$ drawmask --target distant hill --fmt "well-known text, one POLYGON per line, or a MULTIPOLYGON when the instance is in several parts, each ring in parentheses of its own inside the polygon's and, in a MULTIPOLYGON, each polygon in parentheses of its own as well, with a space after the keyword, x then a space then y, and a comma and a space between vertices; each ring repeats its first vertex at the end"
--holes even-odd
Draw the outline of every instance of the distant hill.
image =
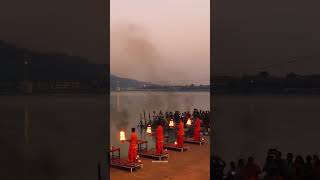
POLYGON ((110 74, 110 89, 112 90, 116 90, 118 86, 118 80, 119 82, 120 88, 130 89, 131 88, 139 88, 139 89, 144 87, 145 86, 149 86, 154 85, 154 84, 147 82, 140 81, 126 78, 119 77, 114 75, 110 74))
MULTIPOLYGON (((18 47, 12 44, 0 40, 0 84, 6 86, 7 83, 16 84, 25 80, 31 80, 34 84, 42 82, 53 84, 57 82, 78 82, 83 86, 87 86, 84 84, 95 84, 91 87, 98 88, 106 88, 109 83, 110 85, 110 90, 116 90, 118 86, 118 82, 122 90, 166 90, 177 91, 181 90, 185 91, 196 90, 208 90, 210 86, 195 86, 191 85, 183 86, 176 86, 160 85, 148 82, 145 82, 127 78, 119 77, 112 74, 108 74, 106 64, 97 64, 89 62, 88 59, 76 56, 72 56, 67 54, 53 53, 48 53, 36 52, 36 51, 18 47), (110 75, 110 83, 109 80, 108 75, 110 75)), ((12 85, 15 89, 17 85, 12 85)))
POLYGON ((22 81, 26 76, 28 80, 37 81, 105 81, 107 78, 107 68, 106 64, 97 64, 91 63, 86 59, 81 57, 75 56, 71 56, 66 54, 52 53, 46 53, 36 52, 32 50, 17 47, 14 45, 6 42, 0 41, 0 81, 22 81), (27 62, 27 65, 24 63, 27 62))

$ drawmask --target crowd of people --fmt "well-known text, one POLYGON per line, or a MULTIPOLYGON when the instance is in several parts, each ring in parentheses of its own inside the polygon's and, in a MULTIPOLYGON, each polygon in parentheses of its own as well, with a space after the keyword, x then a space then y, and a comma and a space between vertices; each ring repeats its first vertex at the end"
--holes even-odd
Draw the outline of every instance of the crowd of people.
MULTIPOLYGON (((185 128, 185 123, 190 119, 194 119, 193 126, 193 137, 195 141, 200 141, 200 136, 201 126, 209 128, 210 126, 210 122, 209 111, 205 111, 194 109, 193 113, 187 112, 180 113, 179 111, 175 111, 175 113, 170 112, 166 112, 164 116, 161 110, 158 115, 153 110, 153 116, 149 115, 149 121, 147 122, 144 112, 144 119, 145 121, 143 125, 142 116, 141 114, 140 122, 138 126, 144 126, 154 125, 156 130, 154 133, 148 132, 156 137, 156 155, 160 155, 165 152, 163 148, 164 140, 164 127, 168 127, 167 126, 171 120, 175 121, 177 130, 176 139, 176 146, 183 147, 184 142, 185 128)), ((134 162, 138 161, 137 151, 138 143, 138 137, 135 131, 135 128, 132 128, 131 132, 130 139, 128 139, 129 144, 128 157, 128 162, 134 162)))
POLYGON ((227 165, 221 158, 217 156, 213 157, 212 164, 213 172, 212 176, 217 180, 261 180, 259 179, 268 180, 320 180, 320 161, 318 155, 307 155, 304 159, 301 155, 297 155, 294 157, 293 153, 288 153, 285 158, 283 158, 281 152, 276 149, 269 149, 264 166, 261 168, 255 161, 253 157, 249 157, 246 162, 245 159, 239 159, 237 163, 233 161, 227 165))
POLYGON ((144 117, 143 119, 142 117, 142 113, 141 116, 139 126, 144 125, 142 126, 146 126, 153 123, 155 128, 159 121, 160 122, 163 123, 164 126, 168 126, 171 119, 173 120, 175 124, 179 124, 181 118, 184 124, 186 124, 188 119, 192 119, 194 120, 198 117, 201 121, 201 126, 206 133, 210 127, 210 111, 206 111, 202 110, 194 109, 192 113, 190 113, 190 111, 181 112, 177 111, 172 112, 168 111, 164 113, 161 111, 157 114, 154 110, 151 116, 150 112, 149 115, 148 121, 145 116, 145 111, 144 113, 144 117), (143 121, 144 118, 144 122, 143 121))

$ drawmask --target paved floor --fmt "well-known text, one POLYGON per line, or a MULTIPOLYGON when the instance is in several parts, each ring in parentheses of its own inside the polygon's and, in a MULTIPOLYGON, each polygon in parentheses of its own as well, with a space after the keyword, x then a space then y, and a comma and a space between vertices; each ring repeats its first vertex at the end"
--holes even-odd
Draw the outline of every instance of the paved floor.
POLYGON ((136 180, 134 179, 141 180, 190 180, 210 180, 210 138, 206 137, 208 144, 202 145, 188 144, 191 150, 184 152, 173 151, 169 150, 169 156, 168 163, 153 163, 152 160, 154 159, 142 158, 141 159, 144 164, 143 169, 139 169, 131 173, 127 171, 120 169, 110 168, 110 174, 111 180, 136 180))

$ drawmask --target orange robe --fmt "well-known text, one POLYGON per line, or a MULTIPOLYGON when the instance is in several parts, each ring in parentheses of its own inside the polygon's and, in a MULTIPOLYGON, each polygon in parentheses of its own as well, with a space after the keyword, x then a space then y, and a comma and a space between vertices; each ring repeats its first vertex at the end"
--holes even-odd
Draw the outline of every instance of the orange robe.
POLYGON ((134 162, 136 160, 137 154, 137 142, 138 144, 137 134, 134 132, 131 133, 130 142, 128 154, 128 161, 130 162, 134 162))
POLYGON ((177 136, 178 134, 177 139, 177 146, 183 146, 184 144, 183 135, 184 137, 184 124, 181 120, 178 126, 178 132, 177 136))
POLYGON ((200 136, 201 126, 201 122, 199 118, 196 118, 196 119, 194 127, 194 140, 196 141, 200 141, 200 136))
POLYGON ((158 154, 162 154, 163 152, 163 127, 160 125, 159 125, 156 130, 156 153, 158 154))

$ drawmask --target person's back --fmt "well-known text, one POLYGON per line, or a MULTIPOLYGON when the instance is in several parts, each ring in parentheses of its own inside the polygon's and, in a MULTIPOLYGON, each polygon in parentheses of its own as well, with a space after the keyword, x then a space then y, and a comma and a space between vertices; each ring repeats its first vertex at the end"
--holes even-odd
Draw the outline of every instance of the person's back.
POLYGON ((213 165, 214 175, 213 179, 218 180, 223 180, 223 175, 224 169, 226 165, 224 161, 220 158, 216 156, 214 156, 213 161, 213 165))
POLYGON ((230 164, 230 168, 227 174, 227 176, 226 180, 236 180, 237 176, 237 171, 235 163, 232 161, 230 164))
POLYGON ((318 160, 319 161, 314 161, 313 164, 312 175, 314 180, 319 180, 320 178, 320 161, 318 160))
POLYGON ((293 166, 294 168, 293 167, 294 173, 294 179, 297 180, 304 180, 305 178, 305 164, 303 159, 301 155, 300 157, 299 154, 296 158, 296 159, 293 166))
POLYGON ((278 150, 276 154, 276 158, 275 160, 278 171, 278 179, 283 179, 286 173, 285 161, 283 160, 281 156, 281 152, 279 151, 278 150))
POLYGON ((287 155, 287 159, 285 161, 285 179, 288 180, 292 180, 293 178, 293 155, 292 153, 288 153, 287 155))
POLYGON ((265 166, 264 164, 263 171, 266 173, 265 178, 270 179, 268 178, 273 178, 275 176, 275 172, 277 168, 275 161, 273 156, 269 155, 268 155, 266 159, 265 166))
POLYGON ((131 133, 129 142, 130 142, 128 154, 128 158, 129 162, 134 162, 136 160, 137 154, 137 145, 138 141, 137 134, 135 132, 135 128, 132 128, 132 133, 131 133))
POLYGON ((194 139, 195 141, 199 141, 200 139, 201 124, 201 120, 197 117, 195 122, 194 133, 194 139))
POLYGON ((305 170, 305 174, 306 180, 311 180, 312 178, 312 168, 313 170, 312 157, 309 155, 307 155, 306 160, 305 170))
POLYGON ((244 159, 239 159, 238 161, 237 172, 236 170, 237 178, 235 179, 239 180, 243 180, 244 179, 244 175, 245 171, 244 173, 245 168, 245 164, 244 159))
POLYGON ((178 126, 178 131, 177 136, 178 134, 177 145, 179 146, 183 146, 184 144, 183 135, 184 137, 184 124, 181 118, 180 121, 180 122, 178 126))
POLYGON ((157 138, 156 145, 156 153, 158 154, 162 154, 163 152, 163 127, 159 124, 156 130, 156 140, 157 138))
POLYGON ((138 142, 137 138, 137 134, 134 132, 132 132, 130 138, 130 145, 131 147, 136 148, 137 146, 137 140, 138 142))
POLYGON ((183 137, 184 133, 184 124, 182 120, 182 118, 179 123, 179 126, 178 135, 182 135, 183 137))
POLYGON ((163 140, 163 127, 160 125, 159 124, 156 130, 157 139, 161 140, 162 142, 163 140))
POLYGON ((259 176, 260 173, 261 175, 261 170, 259 166, 254 163, 254 161, 253 157, 249 157, 251 158, 248 158, 248 163, 245 168, 245 174, 244 176, 245 180, 258 180, 259 176))

